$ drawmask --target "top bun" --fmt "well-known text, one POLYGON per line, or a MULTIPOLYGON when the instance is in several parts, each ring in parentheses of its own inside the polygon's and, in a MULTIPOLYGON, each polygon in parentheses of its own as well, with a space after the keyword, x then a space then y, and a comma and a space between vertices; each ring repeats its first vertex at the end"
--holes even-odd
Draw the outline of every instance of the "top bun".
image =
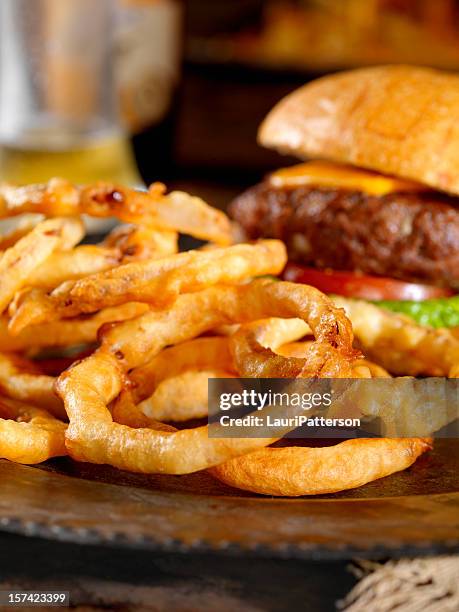
POLYGON ((337 162, 346 163, 414 180, 436 189, 459 195, 459 76, 428 69, 401 65, 374 67, 344 72, 324 77, 302 87, 280 101, 268 115, 259 129, 259 142, 264 146, 302 158, 323 158, 337 162))

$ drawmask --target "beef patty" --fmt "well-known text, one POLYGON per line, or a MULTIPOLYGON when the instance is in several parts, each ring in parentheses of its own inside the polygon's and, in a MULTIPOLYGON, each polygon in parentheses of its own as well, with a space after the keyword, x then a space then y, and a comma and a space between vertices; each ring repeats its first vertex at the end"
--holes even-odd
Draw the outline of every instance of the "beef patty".
POLYGON ((306 265, 341 270, 350 270, 413 281, 419 281, 459 288, 459 208, 457 199, 432 192, 412 193, 392 193, 381 197, 361 192, 327 188, 305 187, 290 189, 281 189, 264 182, 244 192, 230 205, 230 214, 243 228, 248 238, 268 237, 281 239, 286 243, 290 258, 306 265))

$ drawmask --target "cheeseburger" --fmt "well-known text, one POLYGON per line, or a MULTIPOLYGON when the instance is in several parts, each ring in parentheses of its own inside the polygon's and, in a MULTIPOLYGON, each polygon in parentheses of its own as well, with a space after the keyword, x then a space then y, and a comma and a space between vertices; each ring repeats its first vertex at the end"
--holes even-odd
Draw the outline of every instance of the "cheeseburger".
POLYGON ((248 238, 270 237, 283 239, 288 248, 290 262, 284 273, 285 279, 310 284, 325 292, 374 301, 389 309, 407 314, 422 324, 445 328, 459 324, 459 275, 459 76, 408 66, 387 66, 348 71, 316 80, 287 96, 269 113, 259 129, 260 145, 309 161, 273 172, 264 181, 242 194, 231 204, 230 211, 248 238))

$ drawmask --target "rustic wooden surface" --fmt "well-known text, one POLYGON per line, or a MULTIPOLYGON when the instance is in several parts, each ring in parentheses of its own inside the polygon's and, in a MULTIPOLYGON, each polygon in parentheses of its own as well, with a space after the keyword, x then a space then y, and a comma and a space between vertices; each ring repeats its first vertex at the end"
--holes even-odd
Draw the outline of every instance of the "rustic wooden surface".
POLYGON ((66 544, 31 538, 18 537, 0 534, 0 589, 60 589, 69 591, 71 604, 77 610, 121 610, 125 612, 161 611, 212 612, 241 612, 297 610, 310 610, 316 612, 327 612, 335 610, 335 601, 343 597, 355 583, 353 576, 347 571, 345 562, 322 563, 293 560, 260 559, 255 563, 250 559, 213 555, 155 554, 151 552, 66 544))

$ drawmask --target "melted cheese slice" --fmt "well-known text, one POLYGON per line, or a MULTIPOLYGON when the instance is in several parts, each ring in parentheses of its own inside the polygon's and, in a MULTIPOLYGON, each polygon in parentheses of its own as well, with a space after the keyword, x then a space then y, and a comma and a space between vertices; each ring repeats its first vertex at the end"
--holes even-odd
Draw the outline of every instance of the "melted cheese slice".
POLYGON ((278 170, 269 176, 269 182, 276 188, 294 188, 304 186, 312 186, 338 188, 361 191, 373 195, 383 195, 395 192, 416 192, 429 190, 424 185, 412 181, 385 175, 351 166, 325 161, 313 161, 278 170))

